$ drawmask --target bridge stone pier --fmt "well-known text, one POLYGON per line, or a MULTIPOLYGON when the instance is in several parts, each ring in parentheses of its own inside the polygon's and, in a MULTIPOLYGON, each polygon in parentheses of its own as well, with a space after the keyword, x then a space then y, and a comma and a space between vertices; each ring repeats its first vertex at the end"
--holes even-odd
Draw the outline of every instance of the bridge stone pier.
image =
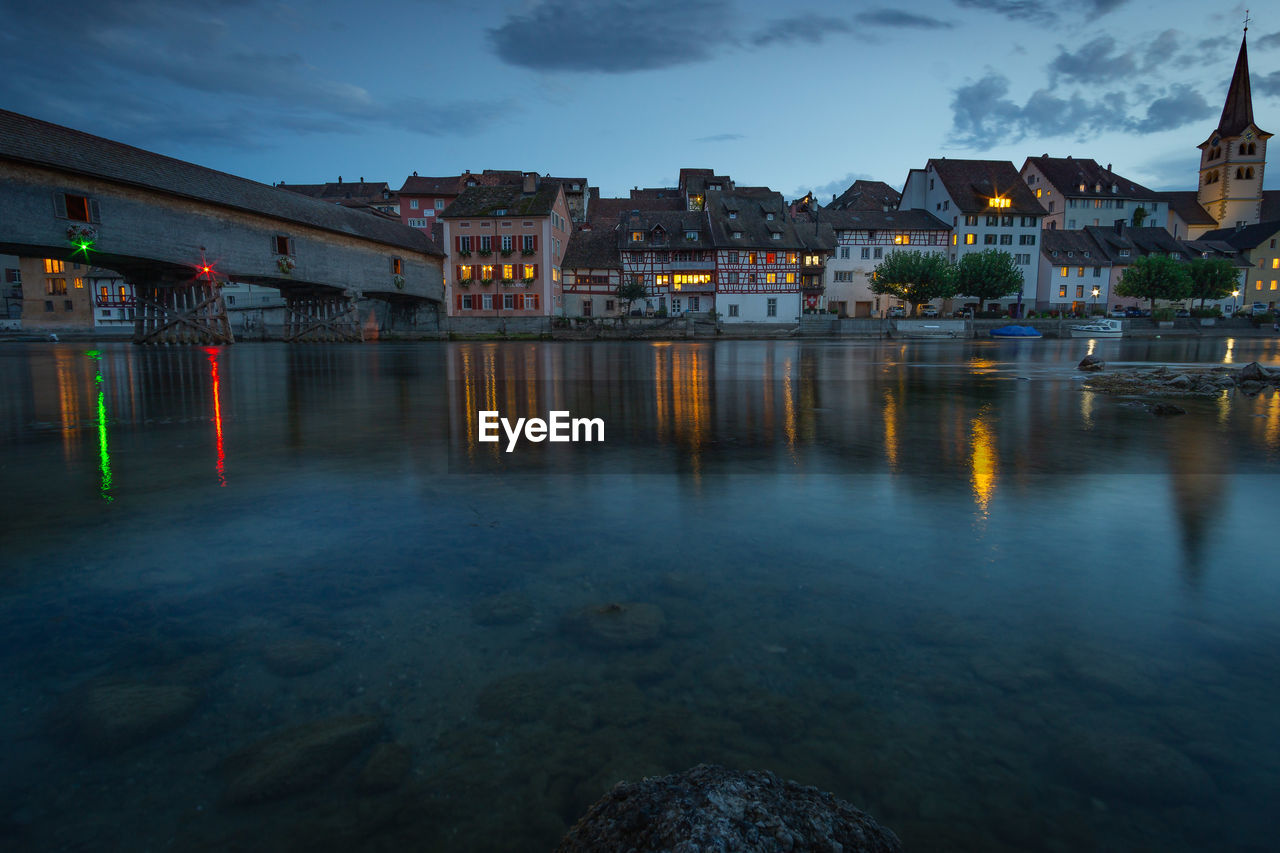
POLYGON ((376 215, 332 204, 0 109, 0 253, 85 263, 118 271, 136 288, 135 341, 139 343, 231 343, 233 338, 220 291, 227 280, 278 288, 288 304, 288 340, 362 340, 361 324, 354 308, 357 298, 383 300, 401 324, 439 317, 443 296, 443 251, 424 233, 376 215))

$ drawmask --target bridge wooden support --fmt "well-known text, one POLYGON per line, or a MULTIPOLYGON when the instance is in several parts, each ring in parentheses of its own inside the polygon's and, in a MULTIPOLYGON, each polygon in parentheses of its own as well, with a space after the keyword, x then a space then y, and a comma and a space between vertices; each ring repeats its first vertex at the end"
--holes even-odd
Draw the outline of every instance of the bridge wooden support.
POLYGON ((321 341, 364 342, 364 335, 356 307, 356 300, 350 295, 345 293, 290 295, 286 293, 286 318, 283 338, 287 342, 312 342, 321 341))
POLYGON ((222 293, 222 282, 215 280, 196 280, 176 283, 163 283, 155 281, 134 281, 136 300, 134 344, 232 344, 234 341, 222 293))

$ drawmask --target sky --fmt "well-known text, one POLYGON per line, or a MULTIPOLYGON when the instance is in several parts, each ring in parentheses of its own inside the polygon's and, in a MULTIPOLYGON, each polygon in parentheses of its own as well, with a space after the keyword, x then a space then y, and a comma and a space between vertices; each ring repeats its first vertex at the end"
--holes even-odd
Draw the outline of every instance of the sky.
MULTIPOLYGON (((408 174, 446 175, 494 167, 585 178, 606 196, 625 195, 632 186, 672 186, 681 167, 712 168, 744 185, 767 185, 792 198, 812 189, 823 202, 859 177, 902 187, 908 171, 935 157, 1023 160, 1034 155, 1089 157, 1153 189, 1194 189, 1199 145, 1217 124, 1240 42, 1246 7, 1189 0, 872 0, 865 2, 714 0, 425 0, 281 2, 277 0, 96 0, 92 5, 55 0, 0 0, 0 106, 265 183, 384 179, 397 190, 408 174)), ((1280 10, 1254 9, 1248 35, 1255 117, 1262 129, 1280 133, 1280 10)), ((1266 187, 1280 189, 1280 158, 1273 157, 1266 187)))

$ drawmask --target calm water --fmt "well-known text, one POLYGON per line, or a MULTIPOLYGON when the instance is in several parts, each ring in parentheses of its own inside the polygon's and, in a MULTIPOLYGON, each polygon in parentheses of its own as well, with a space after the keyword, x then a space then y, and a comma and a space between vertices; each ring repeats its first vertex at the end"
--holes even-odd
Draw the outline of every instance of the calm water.
MULTIPOLYGON (((5 498, 0 580, 0 846, 36 850, 548 850, 583 810, 617 780, 681 770, 701 761, 764 769, 836 792, 895 829, 911 851, 1273 850, 1280 753, 1275 727, 1280 696, 1280 394, 1188 401, 1185 417, 1159 420, 1134 403, 1082 393, 1074 367, 1089 342, 1048 341, 953 344, 782 342, 309 346, 243 345, 221 350, 41 345, 0 347, 0 482, 5 498), (476 408, 524 416, 558 408, 607 420, 605 445, 522 445, 514 454, 474 440, 476 408)), ((1099 341, 1108 362, 1280 363, 1276 341, 1099 341)))

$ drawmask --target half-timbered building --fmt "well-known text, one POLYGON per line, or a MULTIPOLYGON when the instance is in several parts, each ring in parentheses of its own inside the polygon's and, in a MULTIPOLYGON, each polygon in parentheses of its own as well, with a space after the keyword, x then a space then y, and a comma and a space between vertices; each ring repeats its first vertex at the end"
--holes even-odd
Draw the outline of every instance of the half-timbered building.
POLYGON ((736 187, 730 191, 706 190, 705 207, 714 249, 714 272, 717 309, 726 323, 751 322, 797 323, 801 313, 801 290, 806 243, 797 230, 797 224, 786 215, 786 206, 782 195, 762 187, 736 187))
POLYGON ((712 240, 706 211, 658 211, 632 210, 622 216, 616 235, 623 274, 627 280, 643 282, 648 292, 647 309, 676 316, 689 312, 698 313, 716 310, 717 270, 715 245, 712 240))
POLYGON ((623 269, 619 247, 618 233, 615 227, 599 227, 589 222, 575 230, 569 241, 563 263, 564 315, 572 317, 617 316, 626 308, 618 297, 618 289, 623 279, 623 269))

